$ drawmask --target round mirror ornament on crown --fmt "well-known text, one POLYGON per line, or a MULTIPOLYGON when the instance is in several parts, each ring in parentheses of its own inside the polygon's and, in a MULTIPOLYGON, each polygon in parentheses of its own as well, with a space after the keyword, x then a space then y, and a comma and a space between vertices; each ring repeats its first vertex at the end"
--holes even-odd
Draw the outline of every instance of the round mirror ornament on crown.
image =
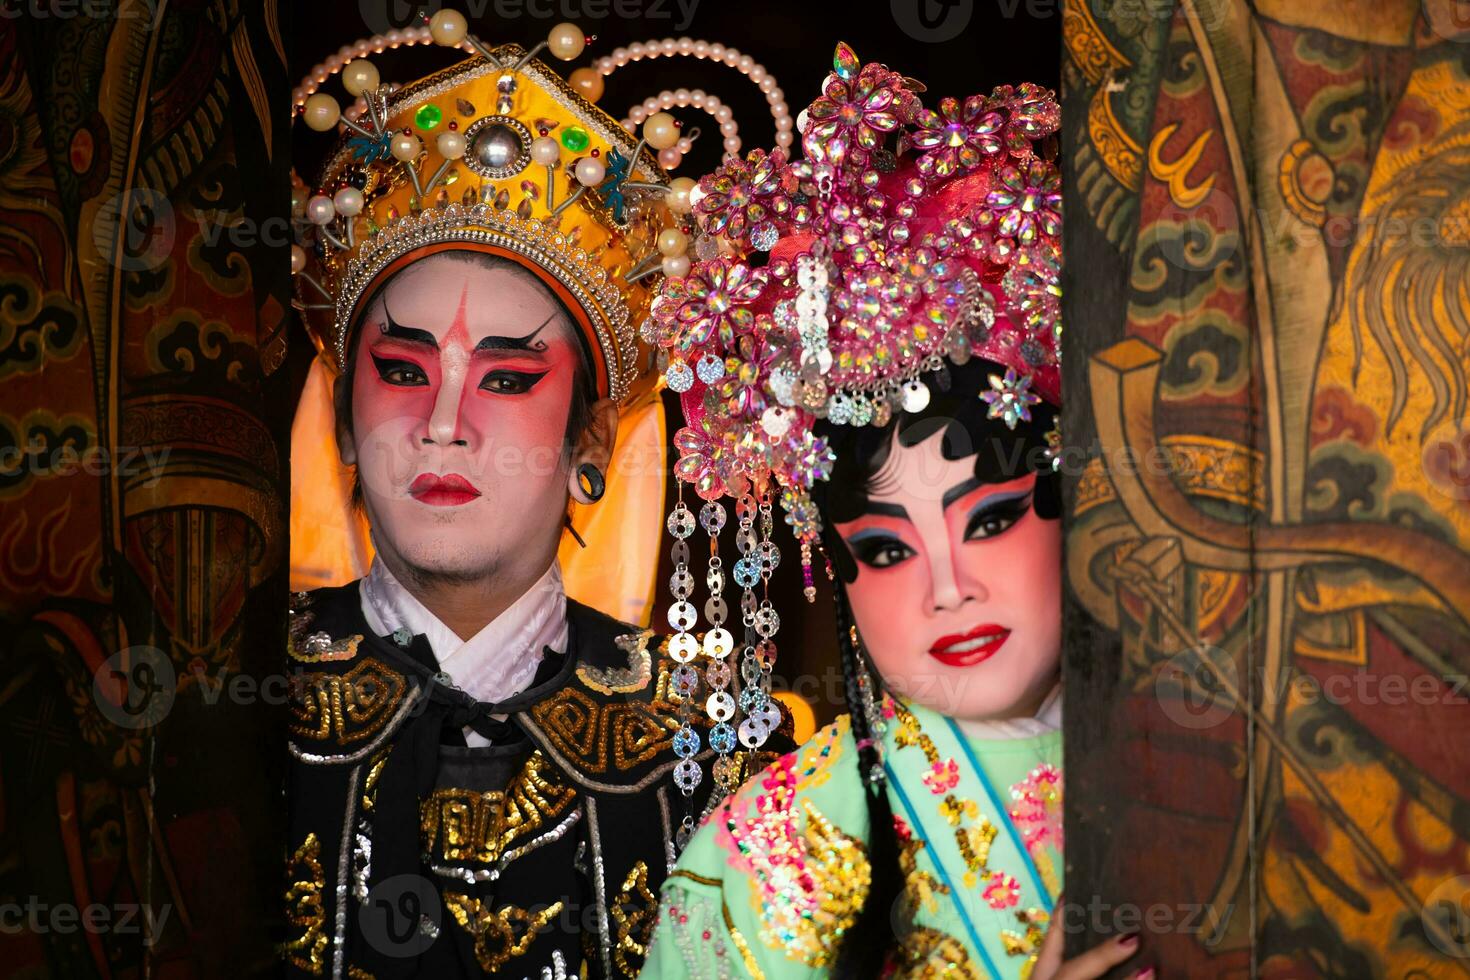
POLYGON ((530 165, 532 136, 529 128, 518 120, 507 116, 487 116, 476 120, 463 131, 467 146, 463 161, 466 167, 483 177, 495 180, 510 178, 522 172, 530 165))

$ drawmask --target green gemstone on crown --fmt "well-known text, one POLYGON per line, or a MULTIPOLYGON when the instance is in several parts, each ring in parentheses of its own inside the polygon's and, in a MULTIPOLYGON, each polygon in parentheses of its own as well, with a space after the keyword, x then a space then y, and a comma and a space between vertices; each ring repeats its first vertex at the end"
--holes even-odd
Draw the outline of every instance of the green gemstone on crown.
POLYGON ((561 142, 566 149, 575 152, 580 152, 587 149, 590 144, 590 137, 586 130, 577 126, 570 126, 561 135, 561 142))
POLYGON ((439 107, 427 102, 416 110, 414 118, 417 127, 424 130, 432 130, 441 122, 443 114, 439 107))

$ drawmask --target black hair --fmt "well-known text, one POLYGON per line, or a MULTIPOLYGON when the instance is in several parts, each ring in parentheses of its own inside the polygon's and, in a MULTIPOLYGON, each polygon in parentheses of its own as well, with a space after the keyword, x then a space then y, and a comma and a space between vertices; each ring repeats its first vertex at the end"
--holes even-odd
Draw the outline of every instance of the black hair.
POLYGON ((838 575, 834 584, 837 634, 847 706, 860 769, 864 777, 870 826, 868 852, 872 878, 865 902, 853 924, 844 933, 834 966, 834 976, 848 980, 878 978, 910 923, 913 908, 904 902, 904 880, 892 809, 884 785, 867 777, 881 765, 877 737, 865 712, 859 677, 865 670, 875 687, 871 697, 881 697, 882 681, 854 639, 857 630, 844 586, 857 578, 857 563, 832 525, 856 519, 866 511, 870 492, 894 445, 913 447, 942 432, 941 455, 949 461, 975 457, 974 474, 983 483, 1009 482, 1029 472, 1037 473, 1031 506, 1039 517, 1056 520, 1061 514, 1060 483, 1047 454, 1047 434, 1056 425, 1056 410, 1044 402, 1031 407, 1031 418, 1010 429, 1002 420, 988 418, 989 405, 978 396, 990 387, 989 375, 1004 374, 1005 368, 984 358, 973 358, 963 365, 944 367, 921 377, 932 394, 928 406, 916 413, 898 411, 886 426, 837 426, 820 420, 815 432, 826 439, 837 457, 829 480, 816 483, 811 494, 824 522, 823 543, 838 575))
MULTIPOLYGON (((1056 426, 1056 409, 1044 402, 1031 406, 1029 421, 1020 421, 1013 430, 1001 420, 988 418, 989 406, 978 394, 990 388, 990 375, 1004 375, 1005 367, 983 358, 972 358, 965 365, 947 366, 921 376, 931 393, 928 405, 918 413, 896 412, 887 426, 838 426, 819 420, 815 433, 825 438, 837 457, 829 480, 816 482, 811 493, 826 526, 856 519, 866 512, 874 481, 888 459, 895 441, 901 447, 915 446, 942 432, 941 453, 946 461, 974 457, 974 475, 984 483, 1003 483, 1033 471, 1038 473, 1032 507, 1042 518, 1057 519, 1061 514, 1060 483, 1046 456, 1047 433, 1056 426)), ((823 538, 838 574, 848 583, 856 579, 856 563, 838 536, 830 533, 823 538)))
MULTIPOLYGON (((578 356, 572 387, 570 408, 566 430, 563 439, 563 454, 568 455, 592 421, 592 406, 598 399, 590 343, 578 326, 578 322, 560 296, 545 286, 540 279, 514 261, 499 255, 467 249, 440 253, 485 271, 504 269, 513 270, 530 277, 551 296, 575 337, 578 356)), ((336 391, 335 411, 351 438, 352 434, 352 390, 356 353, 362 332, 360 318, 350 326, 342 373, 336 391)), ((362 505, 362 490, 359 474, 354 469, 351 496, 352 507, 360 509, 362 505)), ((385 290, 395 278, 414 266, 408 265, 396 272, 378 288, 378 292, 385 290)))

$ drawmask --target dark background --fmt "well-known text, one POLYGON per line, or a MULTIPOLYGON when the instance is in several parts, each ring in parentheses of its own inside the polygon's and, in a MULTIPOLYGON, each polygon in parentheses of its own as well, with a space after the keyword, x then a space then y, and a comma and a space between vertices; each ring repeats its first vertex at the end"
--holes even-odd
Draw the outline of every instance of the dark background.
MULTIPOLYGON (((596 38, 575 62, 545 60, 564 75, 623 45, 668 37, 687 36, 733 46, 762 64, 778 80, 793 118, 819 94, 837 41, 847 41, 863 62, 878 61, 927 85, 924 103, 989 91, 994 85, 1030 81, 1057 88, 1061 42, 1060 0, 905 0, 849 5, 746 0, 641 0, 468 0, 454 4, 432 2, 415 5, 394 0, 360 0, 356 3, 327 2, 295 6, 289 11, 288 58, 294 84, 341 46, 376 33, 421 22, 419 14, 451 5, 468 16, 471 31, 489 46, 513 41, 529 48, 560 21, 571 21, 596 38)), ((776 507, 777 539, 784 560, 771 581, 771 596, 781 616, 776 687, 791 687, 812 704, 820 725, 844 710, 830 595, 818 556, 816 604, 803 601, 798 550, 776 507)), ((620 120, 634 104, 666 88, 702 88, 733 108, 745 151, 774 146, 775 129, 763 93, 734 68, 688 57, 663 58, 626 65, 609 77, 599 105, 620 120)), ((465 57, 438 47, 411 47, 372 57, 385 80, 408 82, 465 57)), ((672 110, 687 126, 698 125, 704 132, 675 174, 697 178, 717 166, 724 149, 714 119, 699 109, 672 110)), ((297 124, 293 129, 293 161, 309 185, 330 140, 297 124)), ((659 528, 666 558, 659 574, 654 628, 669 631, 663 615, 669 604, 667 547, 673 540, 659 528)), ((302 331, 292 344, 293 374, 302 384, 314 350, 302 331)), ((670 437, 682 424, 676 398, 666 397, 670 437)), ((727 569, 735 558, 732 532, 723 533, 727 569)), ((695 572, 701 596, 703 563, 696 548, 695 572)), ((726 597, 738 616, 738 595, 730 584, 726 597)), ((324 87, 346 103, 339 81, 324 87)), ((671 474, 668 499, 674 500, 671 474)))

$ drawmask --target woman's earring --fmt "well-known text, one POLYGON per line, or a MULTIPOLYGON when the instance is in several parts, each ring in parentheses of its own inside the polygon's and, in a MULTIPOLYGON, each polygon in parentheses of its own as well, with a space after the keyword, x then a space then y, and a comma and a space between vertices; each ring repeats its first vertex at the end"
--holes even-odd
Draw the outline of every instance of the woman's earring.
POLYGON ((596 503, 603 497, 606 488, 605 479, 600 469, 594 464, 584 462, 578 466, 573 476, 573 496, 580 502, 586 504, 596 503))

